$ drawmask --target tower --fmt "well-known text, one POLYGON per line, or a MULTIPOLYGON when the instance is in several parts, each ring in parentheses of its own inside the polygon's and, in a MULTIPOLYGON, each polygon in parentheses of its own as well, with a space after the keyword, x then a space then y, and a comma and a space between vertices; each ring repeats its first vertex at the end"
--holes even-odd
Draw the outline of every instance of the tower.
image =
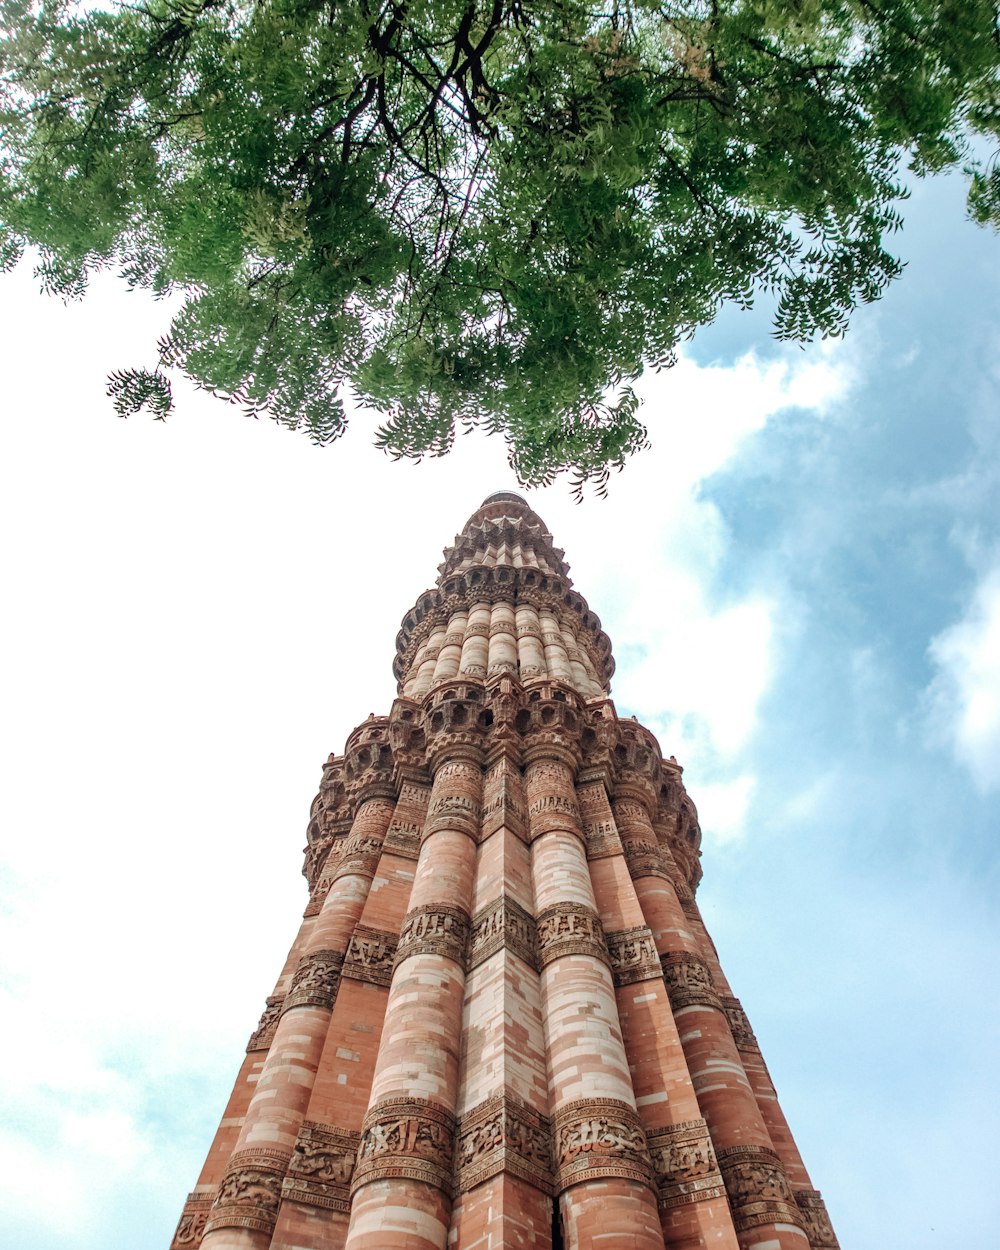
POLYGON ((678 765, 634 719, 619 719, 608 693, 615 662, 599 620, 570 582, 568 567, 541 520, 517 494, 489 495, 445 553, 437 581, 402 620, 394 666, 399 693, 388 716, 372 716, 350 734, 343 755, 329 757, 310 816, 304 871, 311 891, 301 926, 256 1030, 199 1180, 182 1213, 171 1250, 635 1250, 835 1250, 838 1243, 798 1153, 746 1016, 729 987, 693 896, 701 875, 698 822, 678 765))

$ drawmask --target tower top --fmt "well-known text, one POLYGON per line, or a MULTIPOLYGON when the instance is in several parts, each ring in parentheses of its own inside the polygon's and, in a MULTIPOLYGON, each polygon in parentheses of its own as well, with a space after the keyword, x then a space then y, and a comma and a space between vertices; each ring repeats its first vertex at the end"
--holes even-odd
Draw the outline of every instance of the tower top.
POLYGON ((526 507, 530 507, 522 495, 512 491, 502 490, 489 494, 483 501, 482 507, 492 503, 520 503, 526 507))
POLYGON ((573 688, 586 699, 607 698, 614 666, 610 642, 596 614, 574 589, 563 551, 554 544, 553 535, 525 498, 512 490, 489 493, 444 552, 435 586, 422 593, 404 618, 397 638, 394 668, 400 694, 418 699, 439 683, 457 676, 481 682, 509 673, 522 682, 556 679, 573 688))

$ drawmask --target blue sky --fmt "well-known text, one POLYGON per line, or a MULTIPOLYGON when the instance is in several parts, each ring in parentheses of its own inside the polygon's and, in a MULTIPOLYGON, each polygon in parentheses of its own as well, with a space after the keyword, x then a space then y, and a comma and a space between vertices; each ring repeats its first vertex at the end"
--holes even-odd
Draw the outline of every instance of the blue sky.
MULTIPOLYGON (((565 484, 528 495, 566 551, 576 585, 602 617, 619 660, 613 693, 620 713, 638 715, 682 763, 705 830, 702 904, 728 974, 755 1027, 794 1133, 847 1250, 992 1245, 1000 1213, 994 1186, 983 1182, 997 1115, 997 830, 1000 823, 1000 264, 1000 241, 963 222, 961 186, 941 181, 917 188, 898 244, 909 269, 882 303, 860 311, 845 341, 798 350, 768 338, 766 310, 728 315, 691 345, 679 367, 645 384, 653 448, 613 480, 611 498, 574 507, 565 484)), ((393 639, 401 616, 434 577, 441 550, 488 491, 512 485, 501 445, 466 437, 446 460, 395 466, 373 451, 364 418, 330 451, 187 392, 169 424, 114 420, 102 395, 106 371, 147 358, 164 311, 103 281, 84 304, 67 308, 35 296, 27 269, 0 282, 5 615, 4 754, 12 780, 4 797, 0 1081, 3 1227, 17 1250, 162 1250, 206 1151, 243 1051, 305 903, 299 852, 321 762, 369 712, 389 709, 393 639)))

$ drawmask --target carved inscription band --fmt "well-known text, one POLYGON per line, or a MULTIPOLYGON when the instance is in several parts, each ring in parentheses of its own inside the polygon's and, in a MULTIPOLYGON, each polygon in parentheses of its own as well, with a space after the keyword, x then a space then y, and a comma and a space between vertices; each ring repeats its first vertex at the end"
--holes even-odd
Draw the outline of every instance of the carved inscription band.
POLYGON ((469 972, 504 947, 517 955, 526 963, 537 970, 538 960, 536 945, 535 922, 529 913, 508 895, 501 895, 498 899, 488 904, 473 916, 469 965, 469 972))
POLYGON ((246 1048, 248 1053, 257 1050, 265 1050, 271 1045, 284 1002, 284 995, 266 997, 266 1005, 255 1030, 251 1036, 246 1048))
POLYGON ((628 1104, 615 1099, 595 1098, 574 1101, 561 1108, 555 1115, 555 1160, 558 1189, 562 1191, 579 1182, 608 1177, 631 1179, 652 1186, 652 1166, 645 1136, 637 1114, 628 1104))
POLYGON ((632 839, 623 839, 622 847, 630 875, 634 879, 652 876, 656 876, 671 880, 665 857, 657 844, 654 842, 632 839))
POLYGON ((346 1212, 350 1209, 350 1186, 356 1164, 360 1133, 340 1129, 333 1126, 307 1121, 302 1126, 282 1189, 282 1197, 316 1207, 346 1212))
POLYGON ((801 1213, 803 1226, 808 1236, 811 1250, 839 1250, 839 1243, 833 1229, 827 1213, 824 1201, 818 1190, 801 1190, 795 1192, 795 1200, 801 1213))
POLYGON ((358 925, 355 929, 350 941, 342 972, 343 977, 383 986, 390 985, 397 942, 394 934, 358 925))
POLYGON ((698 956, 687 952, 670 952, 661 956, 661 965, 671 1005, 674 1011, 693 1005, 702 1005, 721 1010, 721 1003, 713 985, 710 971, 705 961, 698 956))
POLYGON ((764 1147, 740 1145, 721 1148, 717 1152, 719 1164, 725 1183, 737 1231, 742 1231, 770 1223, 788 1223, 801 1227, 802 1219, 778 1156, 774 1151, 764 1147))
POLYGON ((758 1044, 748 1019, 738 999, 730 996, 720 996, 721 1003, 729 1024, 734 1041, 738 1049, 759 1051, 758 1044))
POLYGON ((538 915, 536 926, 539 966, 544 967, 555 959, 565 955, 588 954, 608 964, 609 958, 599 917, 594 910, 582 904, 564 903, 547 908, 538 915))
POLYGON ((214 1201, 204 1230, 206 1234, 218 1228, 241 1228, 270 1233, 274 1227, 280 1202, 282 1181, 289 1162, 289 1153, 265 1148, 253 1148, 234 1153, 214 1201))
POLYGON ((648 1142, 657 1184, 659 1205, 666 1209, 724 1196, 723 1180, 715 1157, 706 1123, 703 1119, 679 1123, 649 1134, 648 1142))
POLYGON ((333 950, 320 950, 305 956, 298 965, 282 1009, 284 1013, 292 1008, 304 1006, 317 1006, 331 1010, 337 995, 344 955, 333 950))
POLYGON ((169 1250, 180 1250, 184 1248, 197 1246, 203 1237, 214 1195, 193 1193, 188 1196, 169 1250))
POLYGON ((619 987, 661 977, 662 971, 652 932, 645 926, 609 932, 605 935, 610 958, 614 984, 619 987))
POLYGON ((393 1178, 423 1181, 451 1195, 455 1119, 446 1109, 425 1099, 391 1097, 376 1103, 365 1116, 351 1192, 372 1181, 393 1178))
POLYGON ((464 968, 466 959, 470 922, 469 914, 462 908, 434 904, 413 908, 405 918, 399 938, 395 958, 397 965, 410 956, 418 954, 437 954, 453 960, 464 968))
POLYGON ((507 1171, 550 1195, 554 1192, 551 1120, 511 1094, 502 1094, 484 1101, 462 1118, 457 1135, 456 1166, 458 1191, 466 1192, 499 1173, 507 1171))

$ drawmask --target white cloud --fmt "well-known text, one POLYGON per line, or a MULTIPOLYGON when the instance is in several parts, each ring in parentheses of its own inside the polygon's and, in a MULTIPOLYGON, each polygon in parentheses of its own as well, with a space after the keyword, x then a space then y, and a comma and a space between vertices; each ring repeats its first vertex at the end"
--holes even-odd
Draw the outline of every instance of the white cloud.
POLYGON ((934 638, 929 646, 929 655, 939 672, 928 689, 929 729, 932 739, 947 744, 959 763, 968 769, 980 791, 1000 789, 1000 564, 986 571, 977 584, 965 615, 934 638))

